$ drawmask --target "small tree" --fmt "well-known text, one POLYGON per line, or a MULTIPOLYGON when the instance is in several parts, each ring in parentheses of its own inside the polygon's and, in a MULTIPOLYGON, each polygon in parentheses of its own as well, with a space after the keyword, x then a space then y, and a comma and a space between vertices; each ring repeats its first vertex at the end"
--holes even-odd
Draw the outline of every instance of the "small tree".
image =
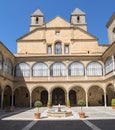
POLYGON ((82 113, 82 108, 84 105, 85 107, 85 101, 83 100, 79 100, 78 102, 78 106, 80 106, 81 107, 81 111, 82 113))
POLYGON ((111 106, 115 106, 115 99, 112 99, 111 104, 111 106))
POLYGON ((35 107, 38 109, 38 114, 39 112, 39 107, 42 107, 42 102, 40 101, 35 101, 34 106, 35 107))

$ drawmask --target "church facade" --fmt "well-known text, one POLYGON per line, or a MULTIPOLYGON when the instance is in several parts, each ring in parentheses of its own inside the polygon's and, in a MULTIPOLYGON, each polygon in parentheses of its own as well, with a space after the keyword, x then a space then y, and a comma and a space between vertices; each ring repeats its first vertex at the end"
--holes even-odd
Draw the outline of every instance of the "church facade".
POLYGON ((26 107, 24 106, 32 107, 36 100, 42 100, 43 106, 47 106, 48 102, 51 105, 59 105, 57 104, 66 105, 77 106, 77 102, 80 100, 84 100, 87 106, 111 106, 111 99, 115 97, 115 12, 111 17, 106 25, 108 33, 109 44, 98 44, 98 38, 87 32, 86 14, 82 11, 77 8, 70 14, 70 22, 69 22, 58 16, 45 24, 44 15, 40 9, 36 10, 31 16, 30 32, 17 39, 17 54, 12 54, 4 44, 0 41, 0 107, 3 108, 7 106, 26 107))

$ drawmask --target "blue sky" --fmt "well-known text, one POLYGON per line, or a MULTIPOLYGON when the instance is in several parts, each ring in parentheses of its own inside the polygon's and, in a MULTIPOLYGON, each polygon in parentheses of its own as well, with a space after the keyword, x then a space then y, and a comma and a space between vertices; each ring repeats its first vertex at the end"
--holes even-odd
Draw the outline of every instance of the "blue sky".
POLYGON ((45 18, 45 22, 47 22, 51 20, 53 18, 57 16, 61 16, 63 18, 68 21, 70 21, 70 15, 76 7, 81 9, 82 11, 86 12, 86 19, 88 26, 88 32, 95 36, 99 39, 99 44, 103 44, 108 43, 108 39, 107 30, 105 26, 111 16, 114 11, 115 13, 115 0, 0 0, 0 39, 11 52, 16 53, 17 44, 16 43, 16 39, 17 39, 25 34, 29 32, 30 18, 31 14, 39 7, 44 14, 45 18))

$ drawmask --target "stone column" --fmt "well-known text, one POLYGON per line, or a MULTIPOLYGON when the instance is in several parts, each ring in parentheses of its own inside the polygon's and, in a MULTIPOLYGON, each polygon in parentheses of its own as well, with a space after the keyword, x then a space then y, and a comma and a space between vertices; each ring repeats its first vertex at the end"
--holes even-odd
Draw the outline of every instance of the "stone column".
POLYGON ((30 92, 30 108, 32 108, 32 94, 30 92))
POLYGON ((67 91, 66 96, 65 100, 66 98, 66 103, 67 107, 70 107, 70 102, 69 95, 69 91, 67 91))
POLYGON ((87 79, 87 68, 86 67, 84 68, 85 74, 85 79, 87 79))
POLYGON ((4 95, 4 91, 2 91, 1 96, 1 109, 3 109, 4 105, 3 107, 4 95))
POLYGON ((66 71, 67 81, 68 79, 68 69, 66 67, 66 71))
POLYGON ((12 108, 14 105, 14 91, 12 91, 11 103, 12 108))
POLYGON ((86 107, 88 107, 88 94, 86 90, 86 107))
POLYGON ((115 68, 115 62, 114 55, 112 55, 113 67, 113 72, 115 68))
POLYGON ((106 95, 106 90, 104 90, 104 106, 107 107, 106 100, 107 102, 106 95))
POLYGON ((50 96, 52 96, 50 91, 49 93, 48 91, 48 101, 47 105, 49 108, 52 104, 52 97, 50 96))

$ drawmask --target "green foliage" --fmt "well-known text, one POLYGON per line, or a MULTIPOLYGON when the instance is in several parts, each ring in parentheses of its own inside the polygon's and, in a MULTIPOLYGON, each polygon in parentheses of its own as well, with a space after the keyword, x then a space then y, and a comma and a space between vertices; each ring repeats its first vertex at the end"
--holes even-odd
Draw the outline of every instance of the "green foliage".
POLYGON ((115 106, 115 99, 112 99, 111 104, 111 106, 115 106))
POLYGON ((81 113, 82 111, 82 106, 85 106, 85 101, 83 100, 79 100, 78 102, 78 106, 81 106, 81 113))
POLYGON ((78 106, 85 106, 85 101, 83 100, 79 100, 78 102, 78 106))
POLYGON ((34 107, 38 107, 36 108, 42 107, 42 102, 40 101, 35 101, 34 106, 34 107))

